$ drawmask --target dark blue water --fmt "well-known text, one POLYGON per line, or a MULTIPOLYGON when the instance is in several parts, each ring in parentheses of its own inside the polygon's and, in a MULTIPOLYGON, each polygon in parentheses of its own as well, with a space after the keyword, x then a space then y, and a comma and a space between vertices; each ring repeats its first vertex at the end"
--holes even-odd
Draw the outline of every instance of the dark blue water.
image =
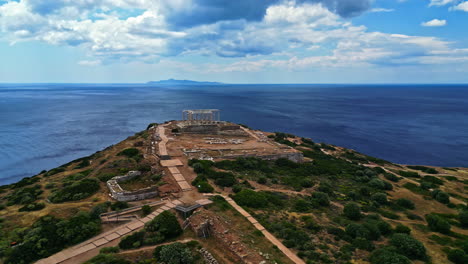
POLYGON ((254 128, 270 131, 282 131, 349 148, 397 163, 448 166, 468 166, 468 86, 430 85, 407 86, 353 85, 231 85, 204 88, 192 86, 188 87, 162 88, 138 85, 17 85, 1 84, 0 89, 0 184, 10 183, 43 170, 53 168, 76 158, 91 154, 146 128, 148 123, 181 118, 181 109, 220 108, 222 119, 245 124, 254 128))

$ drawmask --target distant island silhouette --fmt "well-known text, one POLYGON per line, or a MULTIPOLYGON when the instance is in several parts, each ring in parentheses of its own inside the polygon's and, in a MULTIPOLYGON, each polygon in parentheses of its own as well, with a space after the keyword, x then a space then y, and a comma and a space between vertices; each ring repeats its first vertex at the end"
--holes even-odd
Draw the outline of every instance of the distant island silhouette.
POLYGON ((152 85, 221 85, 225 83, 217 82, 200 81, 186 80, 182 80, 170 79, 166 79, 168 80, 152 81, 147 82, 147 84, 152 85))

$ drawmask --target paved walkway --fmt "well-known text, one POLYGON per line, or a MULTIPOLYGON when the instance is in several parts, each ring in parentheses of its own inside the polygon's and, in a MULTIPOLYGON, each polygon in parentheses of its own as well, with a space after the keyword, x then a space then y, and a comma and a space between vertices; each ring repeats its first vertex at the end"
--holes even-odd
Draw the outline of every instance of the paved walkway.
MULTIPOLYGON (((180 172, 177 167, 183 166, 182 160, 177 159, 172 159, 168 160, 160 160, 161 166, 169 169, 170 174, 172 175, 182 191, 191 191, 192 189, 191 185, 189 184, 180 172)), ((157 132, 162 141, 158 143, 159 149, 159 156, 168 156, 167 148, 166 143, 168 142, 168 138, 165 134, 165 127, 167 124, 163 125, 157 126, 157 132)))
POLYGON ((95 249, 104 247, 108 244, 120 238, 133 232, 143 228, 145 224, 164 211, 169 210, 176 207, 178 205, 183 203, 177 200, 168 201, 160 208, 151 214, 141 219, 137 219, 128 223, 117 227, 111 230, 104 233, 98 235, 86 241, 74 246, 67 249, 61 251, 47 258, 37 261, 36 264, 52 264, 61 263, 66 261, 79 255, 84 254, 90 251, 95 249))
MULTIPOLYGON (((279 240, 268 231, 252 216, 235 202, 232 198, 223 195, 219 195, 221 196, 242 215, 247 218, 247 220, 253 224, 255 228, 262 232, 263 235, 273 244, 278 247, 278 249, 282 251, 290 260, 297 264, 305 264, 305 262, 301 259, 288 248, 282 244, 279 240)), ((204 194, 207 196, 215 196, 219 194, 204 194)))

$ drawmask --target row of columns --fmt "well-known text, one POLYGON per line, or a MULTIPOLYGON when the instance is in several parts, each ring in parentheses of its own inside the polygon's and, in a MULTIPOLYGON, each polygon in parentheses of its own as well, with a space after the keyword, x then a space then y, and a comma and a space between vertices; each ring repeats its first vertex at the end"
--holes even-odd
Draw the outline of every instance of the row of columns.
POLYGON ((220 121, 220 112, 219 110, 215 110, 207 113, 195 113, 197 112, 192 113, 192 111, 187 111, 187 110, 182 112, 182 119, 185 121, 190 121, 188 122, 197 121, 204 121, 213 122, 220 121))

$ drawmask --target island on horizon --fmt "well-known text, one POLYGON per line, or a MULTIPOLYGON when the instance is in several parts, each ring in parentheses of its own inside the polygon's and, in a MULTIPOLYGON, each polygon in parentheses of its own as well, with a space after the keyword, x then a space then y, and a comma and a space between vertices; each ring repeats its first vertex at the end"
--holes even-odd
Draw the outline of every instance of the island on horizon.
POLYGON ((169 86, 176 85, 182 85, 186 86, 193 85, 222 85, 226 83, 217 82, 205 81, 182 80, 172 79, 171 77, 171 79, 155 81, 150 81, 145 84, 152 85, 165 85, 169 86))

